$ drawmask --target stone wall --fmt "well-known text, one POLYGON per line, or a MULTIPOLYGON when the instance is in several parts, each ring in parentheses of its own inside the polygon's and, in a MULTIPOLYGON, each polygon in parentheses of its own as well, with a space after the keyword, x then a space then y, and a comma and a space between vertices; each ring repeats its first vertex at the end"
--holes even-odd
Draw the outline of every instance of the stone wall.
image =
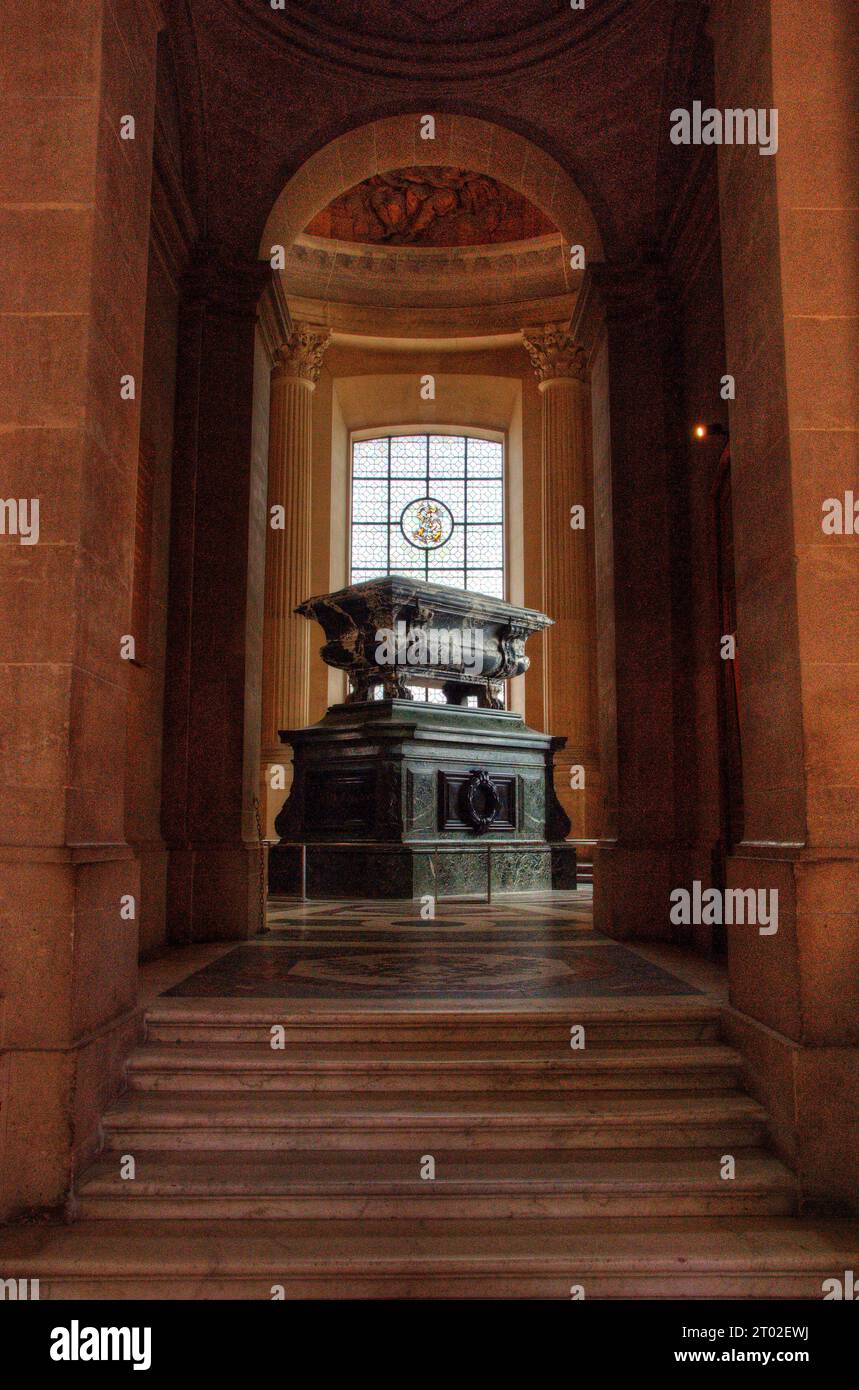
POLYGON ((180 129, 176 110, 175 75, 165 32, 159 38, 157 71, 151 219, 147 285, 132 605, 138 659, 128 667, 129 694, 126 769, 126 832, 140 862, 139 949, 142 959, 154 954, 166 944, 167 851, 161 834, 164 693, 167 632, 172 469, 180 284, 196 234, 196 222, 184 188, 180 129))
POLYGON ((859 745, 856 650, 859 558, 855 537, 822 534, 822 503, 859 487, 855 359, 859 302, 851 252, 857 232, 856 89, 859 31, 852 6, 825 0, 813 18, 798 0, 748 7, 733 0, 719 0, 713 16, 718 101, 725 106, 778 108, 780 153, 772 160, 740 148, 720 150, 720 186, 728 363, 739 384, 731 414, 746 823, 744 840, 728 865, 731 885, 779 890, 780 931, 766 938, 734 927, 730 935, 731 997, 755 1089, 780 1116, 779 1139, 795 1156, 810 1200, 854 1203, 859 1180, 856 1116, 859 1112, 859 745))
POLYGON ((123 895, 139 899, 138 864, 126 840, 125 781, 128 672, 119 643, 129 633, 147 266, 157 15, 145 0, 84 0, 65 12, 61 26, 52 8, 15 5, 7 24, 3 100, 5 271, 0 289, 0 354, 4 362, 0 417, 7 460, 3 483, 13 496, 40 499, 40 543, 26 548, 9 535, 2 542, 3 686, 9 705, 4 719, 3 864, 0 876, 0 973, 3 979, 0 1158, 0 1212, 61 1202, 73 1169, 95 1146, 100 1115, 115 1089, 136 1028, 137 922, 120 916, 123 895), (120 117, 135 113, 135 141, 120 139, 120 117), (121 376, 135 378, 134 399, 119 394, 121 376))

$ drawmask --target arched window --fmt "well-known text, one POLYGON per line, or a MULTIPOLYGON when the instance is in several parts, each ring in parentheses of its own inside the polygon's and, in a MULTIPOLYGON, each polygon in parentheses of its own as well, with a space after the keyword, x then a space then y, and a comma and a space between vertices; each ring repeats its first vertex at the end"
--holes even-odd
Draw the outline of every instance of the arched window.
POLYGON ((352 456, 351 583, 394 573, 505 598, 504 471, 503 445, 499 442, 472 436, 449 434, 412 434, 354 440, 352 456))

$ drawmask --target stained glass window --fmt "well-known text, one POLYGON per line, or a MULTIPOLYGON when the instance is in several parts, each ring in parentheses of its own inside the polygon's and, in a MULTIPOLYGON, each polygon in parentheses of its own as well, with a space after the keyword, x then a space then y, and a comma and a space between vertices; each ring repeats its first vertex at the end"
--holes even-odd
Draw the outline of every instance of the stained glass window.
POLYGON ((381 437, 353 442, 351 542, 351 582, 355 583, 394 573, 503 598, 505 589, 503 444, 469 436, 423 434, 381 437))

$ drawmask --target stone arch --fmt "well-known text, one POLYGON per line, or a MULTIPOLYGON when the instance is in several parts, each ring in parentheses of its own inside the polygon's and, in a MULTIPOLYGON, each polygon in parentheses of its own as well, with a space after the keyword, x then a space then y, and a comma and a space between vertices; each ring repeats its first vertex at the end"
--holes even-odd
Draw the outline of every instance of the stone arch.
MULTIPOLYGON (((306 158, 285 183, 271 209, 258 247, 261 260, 268 260, 273 246, 282 246, 287 253, 313 217, 346 190, 379 173, 410 166, 451 165, 466 168, 499 180, 526 198, 553 222, 565 244, 583 246, 588 266, 605 262, 604 248, 597 221, 590 204, 567 169, 540 145, 504 124, 480 116, 434 112, 435 140, 421 138, 421 116, 426 107, 408 113, 376 117, 333 137, 306 158)), ((520 437, 517 446, 519 497, 523 496, 524 447, 520 437)), ((524 553, 517 558, 520 601, 524 601, 524 553)), ((567 276, 568 291, 582 283, 580 270, 567 276)), ((596 805, 598 782, 594 774, 592 799, 596 805)))
POLYGON ((314 215, 344 190, 378 173, 405 166, 455 164, 498 179, 528 198, 552 220, 568 243, 584 245, 587 262, 604 260, 602 240, 590 206, 570 175, 554 158, 531 141, 504 126, 471 116, 435 113, 436 137, 433 141, 420 138, 420 111, 377 119, 337 137, 310 156, 287 182, 270 211, 261 239, 260 256, 268 260, 272 244, 288 248, 314 215))

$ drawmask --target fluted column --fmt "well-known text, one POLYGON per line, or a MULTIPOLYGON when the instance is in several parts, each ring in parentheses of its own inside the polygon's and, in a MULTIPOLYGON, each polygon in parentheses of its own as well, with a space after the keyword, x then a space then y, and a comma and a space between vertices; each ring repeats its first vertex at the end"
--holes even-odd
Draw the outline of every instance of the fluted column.
POLYGON ((311 568, 310 502, 311 498, 312 398, 331 333, 299 323, 276 355, 271 377, 269 437, 268 524, 265 583, 262 724, 262 756, 263 804, 267 838, 275 838, 272 821, 285 800, 285 789, 272 785, 271 768, 288 764, 289 754, 278 738, 278 730, 301 727, 308 722, 309 652, 310 631, 308 623, 293 611, 310 594, 311 568))
POLYGON ((590 439, 590 397, 584 351, 559 324, 523 333, 524 342, 537 375, 542 399, 543 563, 543 605, 554 624, 545 637, 546 726, 549 732, 567 737, 566 749, 556 758, 556 791, 572 823, 571 839, 594 838, 599 804, 595 711, 594 579, 592 547, 593 513, 589 461, 590 439))

